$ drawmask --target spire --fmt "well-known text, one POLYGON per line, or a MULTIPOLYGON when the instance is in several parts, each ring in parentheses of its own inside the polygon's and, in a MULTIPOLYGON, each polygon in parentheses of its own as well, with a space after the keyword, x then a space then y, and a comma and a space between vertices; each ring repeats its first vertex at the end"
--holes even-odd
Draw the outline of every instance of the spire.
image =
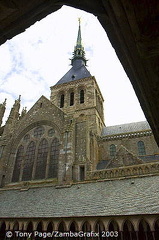
POLYGON ((86 66, 87 59, 86 61, 84 47, 82 45, 81 30, 81 21, 79 17, 78 22, 79 20, 79 25, 77 39, 76 46, 74 48, 73 56, 71 60, 71 64, 72 66, 76 66, 78 67, 82 65, 84 65, 86 66))
POLYGON ((82 42, 81 33, 81 29, 80 22, 81 24, 81 20, 79 17, 78 22, 79 20, 79 26, 78 33, 76 46, 82 47, 82 42))
POLYGON ((80 18, 79 21, 79 25, 77 39, 76 45, 75 45, 72 59, 71 60, 70 58, 72 67, 56 84, 57 85, 74 81, 81 79, 90 77, 91 75, 89 71, 87 70, 86 65, 87 61, 85 57, 85 53, 84 48, 82 45, 81 31, 80 18))

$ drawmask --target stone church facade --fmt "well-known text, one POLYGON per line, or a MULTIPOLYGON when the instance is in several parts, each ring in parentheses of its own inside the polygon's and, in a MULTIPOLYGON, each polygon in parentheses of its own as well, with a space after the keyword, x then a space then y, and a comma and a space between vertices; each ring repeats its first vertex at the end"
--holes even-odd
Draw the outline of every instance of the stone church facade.
MULTIPOLYGON (((0 238, 5 239, 5 231, 28 231, 51 232, 55 230, 62 232, 68 231, 77 232, 81 231, 86 232, 94 231, 101 234, 91 237, 95 239, 142 240, 157 240, 159 235, 159 209, 158 205, 159 193, 158 187, 159 179, 159 149, 154 138, 148 122, 140 122, 106 127, 104 121, 103 98, 95 77, 91 75, 86 66, 85 52, 81 42, 81 28, 79 24, 77 40, 71 61, 72 68, 52 87, 50 99, 42 95, 28 112, 24 108, 19 115, 20 103, 20 96, 15 102, 5 125, 0 127, 0 204, 0 238)), ((0 106, 0 124, 5 112, 6 100, 0 106)), ((80 239, 79 236, 69 237, 64 239, 80 239)), ((32 236, 32 239, 43 239, 38 236, 32 236)), ((91 239, 88 235, 82 239, 91 239)))

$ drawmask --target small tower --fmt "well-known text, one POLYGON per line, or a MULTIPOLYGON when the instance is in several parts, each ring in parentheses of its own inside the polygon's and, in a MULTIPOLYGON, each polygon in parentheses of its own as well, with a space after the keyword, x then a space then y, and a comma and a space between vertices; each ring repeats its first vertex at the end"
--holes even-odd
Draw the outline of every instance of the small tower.
POLYGON ((6 107, 6 101, 8 99, 5 99, 5 101, 1 104, 0 105, 0 126, 1 128, 3 118, 4 116, 5 111, 6 107))

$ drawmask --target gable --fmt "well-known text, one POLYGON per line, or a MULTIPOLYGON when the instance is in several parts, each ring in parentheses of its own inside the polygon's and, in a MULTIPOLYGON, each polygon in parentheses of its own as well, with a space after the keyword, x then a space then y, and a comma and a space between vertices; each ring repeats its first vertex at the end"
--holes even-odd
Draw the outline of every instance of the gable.
POLYGON ((60 133, 63 128, 65 120, 65 115, 63 111, 62 111, 48 100, 46 97, 42 96, 33 106, 26 114, 22 119, 20 119, 17 125, 14 130, 13 135, 14 143, 15 141, 19 141, 24 134, 31 129, 37 126, 41 125, 45 125, 54 126, 60 133))
POLYGON ((107 168, 121 167, 124 166, 136 165, 144 163, 143 161, 129 151, 122 145, 121 145, 115 156, 112 158, 107 166, 107 168))

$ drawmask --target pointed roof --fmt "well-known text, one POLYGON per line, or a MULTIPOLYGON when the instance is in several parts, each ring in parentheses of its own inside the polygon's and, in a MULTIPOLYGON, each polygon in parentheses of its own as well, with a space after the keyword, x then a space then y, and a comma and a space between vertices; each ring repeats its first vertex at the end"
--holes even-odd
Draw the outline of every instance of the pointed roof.
POLYGON ((55 84, 57 85, 70 82, 84 78, 90 77, 91 75, 89 71, 87 70, 86 65, 87 61, 85 57, 85 53, 84 48, 82 44, 81 29, 80 22, 80 18, 79 21, 79 25, 77 39, 76 44, 74 48, 73 57, 72 56, 71 63, 72 67, 59 81, 55 84))

